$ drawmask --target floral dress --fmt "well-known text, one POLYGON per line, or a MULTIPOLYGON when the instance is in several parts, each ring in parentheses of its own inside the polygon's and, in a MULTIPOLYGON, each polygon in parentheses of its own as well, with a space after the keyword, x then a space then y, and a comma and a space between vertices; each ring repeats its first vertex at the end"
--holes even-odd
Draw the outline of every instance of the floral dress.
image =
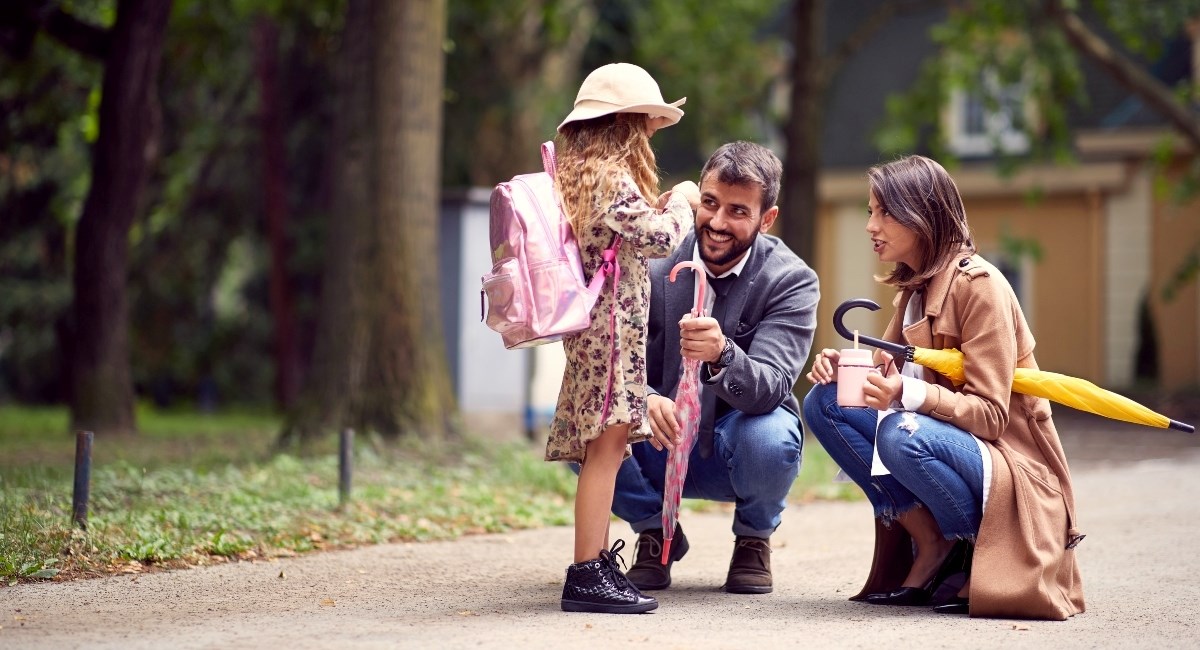
POLYGON ((614 298, 610 279, 592 310, 591 328, 563 339, 566 367, 547 443, 545 460, 584 462, 587 442, 596 439, 607 426, 630 423, 629 442, 644 441, 652 436, 646 416, 646 353, 648 313, 650 297, 649 259, 670 255, 693 222, 693 213, 685 197, 678 193, 672 194, 664 210, 657 210, 644 199, 628 172, 620 172, 615 194, 601 195, 600 189, 593 192, 592 206, 604 216, 584 232, 576 233, 586 277, 590 280, 602 262, 602 254, 617 233, 623 238, 617 257, 620 270, 615 313, 616 355, 610 345, 610 315, 614 298), (610 368, 613 375, 612 394, 607 421, 601 423, 610 368))

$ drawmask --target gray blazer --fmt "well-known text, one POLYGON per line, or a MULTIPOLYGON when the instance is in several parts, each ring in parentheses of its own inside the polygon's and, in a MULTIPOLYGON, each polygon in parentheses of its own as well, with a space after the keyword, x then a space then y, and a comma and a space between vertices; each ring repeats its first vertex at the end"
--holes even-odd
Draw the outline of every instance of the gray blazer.
MULTIPOLYGON (((792 390, 806 364, 815 329, 819 288, 816 273, 775 236, 759 234, 751 250, 750 257, 730 295, 717 300, 728 300, 720 328, 735 344, 734 360, 716 382, 704 385, 699 432, 701 456, 711 455, 715 405, 718 396, 734 409, 749 414, 766 414, 781 406, 799 417, 800 409, 792 390)), ((692 259, 695 242, 695 231, 688 234, 670 257, 650 260, 651 300, 649 314, 647 356, 647 379, 651 393, 674 396, 681 373, 680 339, 678 321, 694 307, 695 272, 679 274, 675 282, 669 280, 670 271, 678 262, 692 259)), ((709 377, 707 367, 701 367, 701 378, 709 377)))

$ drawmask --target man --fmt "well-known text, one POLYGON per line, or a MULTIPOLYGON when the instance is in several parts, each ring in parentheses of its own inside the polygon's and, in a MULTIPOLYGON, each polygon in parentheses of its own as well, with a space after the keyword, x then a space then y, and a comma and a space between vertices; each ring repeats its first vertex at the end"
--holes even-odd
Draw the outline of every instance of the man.
POLYGON ((662 501, 668 451, 681 431, 674 402, 684 357, 701 361, 701 418, 697 443, 691 452, 683 496, 736 503, 732 527, 736 540, 724 589, 732 593, 769 593, 772 589, 769 537, 779 524, 789 490, 800 468, 802 444, 799 404, 791 391, 806 363, 813 336, 819 291, 816 274, 777 238, 766 234, 776 218, 782 164, 771 151, 753 143, 733 142, 718 149, 703 167, 694 229, 670 257, 651 261, 651 298, 647 355, 649 416, 654 437, 649 444, 633 445, 633 456, 621 464, 612 509, 638 533, 635 562, 626 575, 641 590, 665 589, 671 584, 670 567, 685 555, 690 544, 679 526, 675 532, 668 564, 662 565, 662 501), (708 270, 709 317, 691 318, 695 287, 695 272, 677 274, 676 283, 667 279, 672 268, 683 260, 696 260, 708 270))

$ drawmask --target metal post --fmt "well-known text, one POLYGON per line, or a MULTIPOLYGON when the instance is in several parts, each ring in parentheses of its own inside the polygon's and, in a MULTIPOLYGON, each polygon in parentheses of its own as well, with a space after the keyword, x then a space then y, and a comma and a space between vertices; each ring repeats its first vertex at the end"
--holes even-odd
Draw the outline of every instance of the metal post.
POLYGON ((350 427, 341 431, 339 443, 339 505, 344 508, 350 499, 352 470, 352 455, 354 432, 350 427))
POLYGON ((77 431, 74 476, 73 501, 73 522, 81 529, 86 530, 89 493, 92 445, 94 436, 92 431, 77 431))

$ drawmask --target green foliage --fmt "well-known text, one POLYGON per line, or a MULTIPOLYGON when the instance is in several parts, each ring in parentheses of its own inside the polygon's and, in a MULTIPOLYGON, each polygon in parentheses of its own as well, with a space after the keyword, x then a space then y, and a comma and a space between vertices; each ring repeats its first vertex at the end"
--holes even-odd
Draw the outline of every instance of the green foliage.
MULTIPOLYGON (((940 52, 925 63, 911 91, 887 99, 887 118, 877 134, 876 143, 885 154, 896 155, 920 150, 922 136, 927 136, 930 152, 951 166, 957 158, 950 149, 941 116, 955 91, 977 95, 988 112, 1009 108, 1014 127, 1027 133, 1031 147, 1027 159, 1063 161, 1070 158, 1072 145, 1067 117, 1070 104, 1086 102, 1079 59, 1062 34, 1040 14, 1041 1, 976 0, 956 6, 944 22, 931 29, 930 36, 940 52), (1023 103, 1014 106, 1011 98, 1012 88, 1019 88, 1023 103)), ((1003 148, 997 135, 993 134, 993 146, 1000 154, 1000 170, 1011 174, 1017 161, 1003 148)))
MULTIPOLYGON (((27 56, 16 58, 0 53, 4 73, 0 77, 0 297, 0 400, 13 397, 34 401, 54 400, 60 391, 59 364, 71 294, 70 273, 71 237, 87 187, 89 170, 87 125, 96 118, 92 97, 98 97, 100 67, 44 38, 36 38, 27 56)), ((95 8, 95 3, 81 3, 85 8, 95 8)))
MULTIPOLYGON (((1028 136, 1029 152, 1013 154, 1005 151, 998 136, 991 138, 999 172, 1009 175, 1025 162, 1042 161, 1069 165, 1075 158, 1070 109, 1089 105, 1083 78, 1083 62, 1058 26, 1044 13, 1047 4, 1041 0, 975 0, 955 4, 944 23, 934 27, 930 35, 940 51, 925 63, 910 91, 887 99, 887 117, 874 138, 882 153, 894 155, 921 151, 923 147, 950 167, 957 162, 955 153, 947 145, 946 127, 941 118, 955 91, 979 95, 985 110, 992 113, 1006 107, 1008 89, 1018 88, 1024 104, 1014 111, 1014 128, 1028 136)), ((1098 35, 1106 37, 1118 52, 1123 49, 1150 62, 1158 59, 1165 44, 1183 36, 1185 23, 1200 14, 1200 0, 1181 0, 1169 2, 1129 2, 1121 0, 1067 1, 1065 7, 1085 18, 1096 18, 1098 35)), ((1157 171, 1153 184, 1158 197, 1172 195, 1180 202, 1192 199, 1200 189, 1200 160, 1194 160, 1182 178, 1168 178, 1166 171, 1177 161, 1172 138, 1166 138, 1151 152, 1157 171)), ((1164 297, 1171 296, 1198 276, 1195 259, 1199 244, 1162 289, 1164 297)), ((1186 81, 1172 91, 1183 106, 1193 101, 1197 89, 1186 81)))
POLYGON ((739 139, 763 140, 768 127, 781 117, 770 112, 769 93, 775 80, 785 76, 787 61, 784 41, 768 20, 780 12, 780 3, 775 0, 745 0, 716 3, 699 0, 649 0, 627 3, 633 19, 631 39, 634 59, 659 79, 665 97, 670 100, 687 95, 686 118, 665 134, 680 142, 688 142, 702 162, 720 144, 739 139))
POLYGON ((285 454, 269 457, 260 442, 269 442, 279 423, 272 418, 251 414, 208 416, 190 413, 146 417, 141 424, 148 433, 138 440, 96 440, 87 532, 71 528, 71 440, 56 429, 67 420, 63 410, 6 408, 0 411, 0 581, 51 578, 59 569, 67 573, 136 571, 142 565, 178 566, 210 563, 225 558, 266 557, 385 541, 450 539, 461 535, 569 523, 575 478, 562 464, 548 463, 524 445, 467 444, 450 455, 418 456, 391 450, 381 453, 361 444, 355 452, 353 499, 346 508, 339 508, 337 455, 329 453, 303 458, 285 454))

